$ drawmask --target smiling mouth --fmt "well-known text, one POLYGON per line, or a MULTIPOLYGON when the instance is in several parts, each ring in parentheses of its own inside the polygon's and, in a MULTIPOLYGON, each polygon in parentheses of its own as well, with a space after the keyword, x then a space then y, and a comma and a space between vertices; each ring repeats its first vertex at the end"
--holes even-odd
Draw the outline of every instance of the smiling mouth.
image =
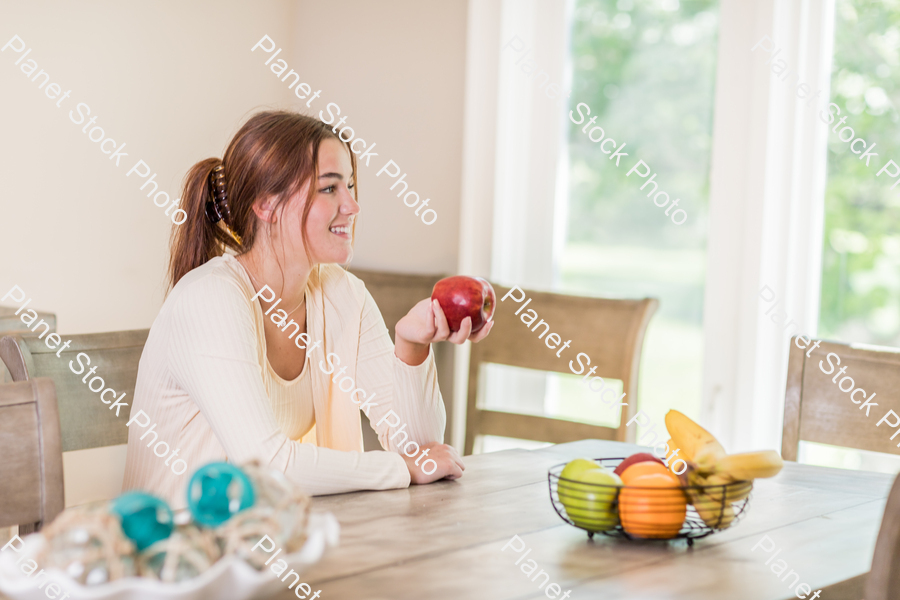
POLYGON ((337 235, 344 235, 349 236, 350 232, 350 226, 334 226, 330 228, 331 232, 337 235))

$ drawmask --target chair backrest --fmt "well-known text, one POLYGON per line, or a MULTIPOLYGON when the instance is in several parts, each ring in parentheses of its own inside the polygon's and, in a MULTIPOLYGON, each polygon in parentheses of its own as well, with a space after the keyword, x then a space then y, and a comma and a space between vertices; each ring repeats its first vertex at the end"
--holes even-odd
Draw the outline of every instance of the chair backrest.
MULTIPOLYGON (((628 432, 625 423, 637 413, 636 399, 639 367, 644 334, 650 319, 659 305, 657 299, 621 300, 597 298, 524 290, 525 297, 531 299, 525 312, 515 316, 514 309, 524 306, 524 301, 511 307, 500 300, 510 289, 494 285, 498 303, 494 318, 495 323, 489 336, 471 347, 469 367, 465 454, 472 454, 477 435, 493 435, 555 443, 562 443, 583 439, 634 440, 634 428, 628 432), (619 425, 615 428, 580 423, 568 420, 487 410, 478 407, 479 378, 484 364, 491 363, 570 374, 569 363, 581 351, 590 357, 590 367, 598 367, 593 376, 622 380, 627 406, 622 408, 619 425), (572 340, 571 347, 559 357, 538 336, 547 330, 543 326, 537 331, 541 319, 550 325, 550 331, 559 334, 563 340, 572 340), (531 309, 539 316, 529 328, 522 319, 531 309)), ((598 410, 605 406, 598 402, 598 410)))
POLYGON ((430 297, 434 286, 443 276, 439 275, 419 275, 352 269, 350 272, 362 280, 378 306, 393 341, 395 325, 418 301, 430 297))
MULTIPOLYGON (((27 334, 31 331, 20 318, 22 314, 27 314, 27 310, 22 312, 20 308, 4 306, 0 306, 0 337, 7 335, 20 334, 27 334), (20 312, 20 316, 15 314, 18 309, 20 312)), ((37 326, 42 321, 46 322, 50 327, 48 334, 56 332, 56 315, 51 313, 36 311, 38 316, 37 321, 31 326, 37 326)), ((13 381, 11 376, 0 360, 0 383, 13 381)), ((43 331, 43 325, 40 330, 43 331)))
POLYGON ((0 357, 6 365, 15 381, 26 381, 38 377, 48 377, 54 381, 56 388, 62 437, 62 451, 68 451, 123 444, 127 443, 128 431, 126 425, 134 393, 139 361, 149 330, 138 330, 64 336, 64 340, 72 343, 66 348, 51 348, 45 343, 47 338, 40 339, 36 335, 22 336, 6 336, 0 340, 0 357), (96 375, 102 378, 104 387, 114 389, 116 399, 124 392, 123 402, 129 405, 118 414, 99 398, 103 390, 93 391, 87 386, 96 375), (85 382, 89 370, 96 366, 96 372, 85 382), (70 361, 76 370, 84 370, 84 375, 76 374, 70 367, 70 361), (89 367, 84 357, 76 358, 82 352, 90 358, 89 367))
POLYGON ((891 410, 900 415, 900 403, 893 398, 893 392, 900 388, 900 350, 872 346, 819 341, 820 346, 813 348, 815 341, 810 341, 805 349, 799 347, 796 336, 791 338, 784 412, 782 455, 785 460, 797 461, 800 440, 865 450, 897 454, 900 438, 890 439, 894 432, 890 427, 876 427, 877 422, 891 410), (862 408, 866 399, 873 395, 872 402, 879 406, 862 408), (838 374, 845 366, 847 372, 838 374))
POLYGON ((864 596, 866 600, 893 600, 897 598, 897 590, 900 590, 900 475, 895 480, 887 501, 875 547, 871 570, 867 577, 864 596))
POLYGON ((64 508, 63 474, 59 416, 53 382, 46 378, 38 378, 25 382, 0 384, 0 483, 0 527, 19 525, 19 535, 30 533, 53 520, 64 508))

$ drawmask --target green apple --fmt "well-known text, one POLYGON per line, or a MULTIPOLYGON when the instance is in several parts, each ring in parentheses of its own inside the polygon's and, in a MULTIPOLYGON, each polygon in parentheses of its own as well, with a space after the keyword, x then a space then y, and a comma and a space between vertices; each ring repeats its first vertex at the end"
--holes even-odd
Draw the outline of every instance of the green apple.
POLYGON ((602 467, 598 463, 589 459, 579 458, 573 460, 566 464, 566 465, 560 474, 560 478, 572 480, 578 480, 578 478, 584 471, 597 469, 602 467))
MULTIPOLYGON (((568 516, 577 526, 593 532, 613 529, 619 522, 618 512, 614 506, 618 490, 622 485, 621 479, 614 473, 597 465, 591 468, 584 464, 572 465, 577 461, 573 461, 565 467, 558 483, 558 494, 568 516), (569 467, 573 467, 567 474, 566 471, 569 467)), ((588 463, 593 461, 582 461, 588 463)))

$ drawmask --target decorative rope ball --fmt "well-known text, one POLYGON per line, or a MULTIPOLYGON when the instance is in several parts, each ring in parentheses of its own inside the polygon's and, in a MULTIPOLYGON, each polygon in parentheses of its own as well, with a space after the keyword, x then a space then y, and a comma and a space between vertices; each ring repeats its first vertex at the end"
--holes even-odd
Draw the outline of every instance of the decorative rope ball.
POLYGON ((194 578, 209 569, 221 556, 221 550, 212 531, 207 529, 202 529, 192 524, 177 526, 171 537, 156 542, 141 552, 137 562, 140 576, 157 579, 166 582, 179 582, 194 578))
POLYGON ((41 532, 47 542, 35 560, 46 570, 55 568, 63 571, 80 583, 88 585, 97 585, 136 574, 135 555, 135 545, 125 537, 118 518, 107 511, 108 502, 98 502, 65 510, 41 532))

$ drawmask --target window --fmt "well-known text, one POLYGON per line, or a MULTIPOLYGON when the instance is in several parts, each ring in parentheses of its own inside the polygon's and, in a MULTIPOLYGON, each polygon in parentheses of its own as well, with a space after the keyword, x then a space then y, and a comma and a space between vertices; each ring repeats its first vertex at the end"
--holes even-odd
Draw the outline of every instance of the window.
POLYGON ((876 173, 891 159, 900 160, 900 141, 895 134, 900 126, 900 118, 895 103, 900 97, 900 85, 896 82, 900 69, 900 7, 890 8, 888 4, 864 1, 838 0, 836 10, 835 39, 831 101, 840 110, 829 127, 820 323, 820 335, 844 341, 900 346, 900 190, 889 190, 895 182, 887 176, 893 169, 876 177, 876 173), (868 167, 850 147, 858 137, 855 150, 875 144, 877 156, 868 167))
MULTIPOLYGON (((660 309, 654 317, 645 338, 638 406, 660 423, 668 407, 696 415, 699 409, 702 363, 702 313, 706 248, 708 184, 717 35, 717 3, 710 0, 635 2, 631 0, 576 0, 564 18, 554 14, 525 15, 527 4, 503 3, 504 43, 514 35, 526 41, 511 48, 534 47, 534 59, 570 96, 558 103, 539 97, 538 82, 524 77, 513 64, 509 47, 501 51, 497 167, 497 206, 495 210, 492 278, 505 283, 591 296, 634 298, 649 296, 660 298, 660 309), (652 170, 641 168, 627 175, 639 159, 652 170), (609 160, 618 147, 626 156, 609 160), (528 197, 531 189, 543 190, 543 195, 528 197)), ((618 415, 600 411, 576 377, 495 367, 487 378, 487 407, 549 415, 602 424, 618 423, 618 415)), ((507 447, 485 439, 484 450, 507 447)))
POLYGON ((629 0, 580 0, 576 4, 572 26, 572 110, 579 103, 586 103, 607 137, 626 143, 629 156, 617 167, 601 145, 588 138, 592 128, 568 122, 568 219, 557 287, 564 292, 611 297, 658 297, 661 306, 651 322, 645 340, 638 406, 657 421, 672 407, 695 416, 699 409, 702 362, 702 310, 706 252, 707 200, 717 33, 717 3, 712 1, 687 1, 633 2, 629 0), (671 204, 677 201, 687 216, 681 225, 676 224, 671 204), (650 167, 627 174, 640 159, 650 167))
MULTIPOLYGON (((890 168, 879 176, 875 175, 891 160, 900 161, 900 142, 896 135, 900 122, 896 104, 900 97, 897 76, 900 72, 900 6, 864 0, 838 0, 836 4, 834 54, 831 75, 831 117, 828 132, 827 172, 819 328, 819 338, 900 347, 900 189, 889 189, 897 180, 889 177, 900 169, 890 168), (860 160, 864 148, 873 146, 877 157, 860 160)), ((894 472, 900 470, 900 458, 891 456, 808 443, 802 443, 801 461, 828 466, 894 472)))

